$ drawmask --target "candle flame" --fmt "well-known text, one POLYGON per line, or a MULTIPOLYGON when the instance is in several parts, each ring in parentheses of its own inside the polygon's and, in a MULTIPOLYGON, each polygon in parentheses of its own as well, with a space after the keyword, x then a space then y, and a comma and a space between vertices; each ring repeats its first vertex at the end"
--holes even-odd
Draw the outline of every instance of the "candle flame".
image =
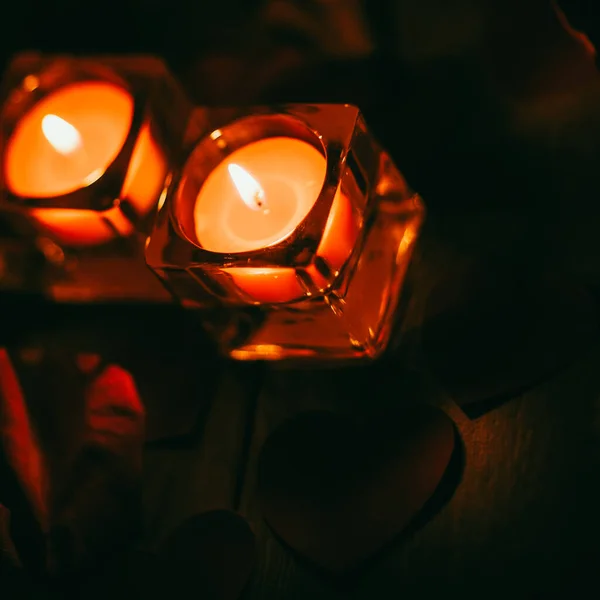
POLYGON ((253 210, 268 212, 264 191, 258 182, 243 168, 236 164, 230 164, 228 167, 229 174, 241 198, 247 206, 253 210))
POLYGON ((43 117, 41 126, 44 136, 57 152, 64 155, 70 154, 82 147, 82 139, 78 130, 72 125, 57 115, 49 114, 43 117))

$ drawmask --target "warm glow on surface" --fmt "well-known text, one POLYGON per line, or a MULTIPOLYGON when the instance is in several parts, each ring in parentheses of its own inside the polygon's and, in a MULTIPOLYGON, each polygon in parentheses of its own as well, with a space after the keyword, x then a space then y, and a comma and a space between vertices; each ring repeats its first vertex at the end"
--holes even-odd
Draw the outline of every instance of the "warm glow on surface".
POLYGON ((117 205, 101 212, 83 209, 39 208, 31 209, 30 214, 40 227, 49 233, 54 240, 61 245, 71 247, 80 247, 100 245, 114 239, 116 233, 124 237, 133 234, 133 226, 117 205))
POLYGON ((264 191, 258 182, 243 168, 236 164, 230 164, 228 167, 229 174, 241 198, 247 206, 253 210, 259 210, 268 211, 266 204, 264 191))
POLYGON ((65 120, 53 114, 49 114, 43 117, 41 125, 44 136, 57 152, 64 155, 71 154, 82 147, 82 139, 78 130, 72 125, 65 120))

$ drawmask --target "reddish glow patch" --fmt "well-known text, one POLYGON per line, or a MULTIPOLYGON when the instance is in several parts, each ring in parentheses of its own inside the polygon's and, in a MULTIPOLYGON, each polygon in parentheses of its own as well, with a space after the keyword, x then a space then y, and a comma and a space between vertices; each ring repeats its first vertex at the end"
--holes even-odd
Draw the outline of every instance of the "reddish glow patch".
POLYGON ((0 347, 0 437, 8 461, 18 478, 24 490, 36 516, 42 523, 46 523, 45 490, 45 484, 46 478, 42 455, 36 441, 36 437, 32 428, 24 396, 15 371, 6 349, 0 347))

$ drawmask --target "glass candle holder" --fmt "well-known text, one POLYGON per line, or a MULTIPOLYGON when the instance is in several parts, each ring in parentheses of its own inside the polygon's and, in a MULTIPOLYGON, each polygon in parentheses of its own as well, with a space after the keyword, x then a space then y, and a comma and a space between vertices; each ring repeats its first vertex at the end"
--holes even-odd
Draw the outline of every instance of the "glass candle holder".
POLYGON ((333 361, 376 358, 387 346, 397 321, 401 288, 424 215, 423 203, 371 135, 358 108, 348 105, 288 105, 257 109, 240 114, 235 111, 199 109, 192 116, 187 134, 188 156, 181 169, 176 172, 146 246, 146 261, 167 288, 187 307, 214 308, 215 317, 206 320, 223 353, 239 360, 333 361))
POLYGON ((92 59, 26 54, 14 58, 3 80, 0 137, 0 209, 28 219, 37 235, 45 239, 45 247, 52 246, 54 256, 70 257, 70 270, 62 279, 70 280, 67 293, 76 297, 114 287, 110 273, 119 273, 118 281, 147 277, 143 270, 143 245, 170 174, 171 164, 176 161, 192 106, 161 60, 149 57, 96 57, 92 59), (115 256, 123 259, 111 266, 104 264, 92 278, 88 276, 100 258, 103 262, 115 256), (133 260, 132 277, 124 270, 128 257, 133 260), (73 270, 73 260, 81 263, 73 270))

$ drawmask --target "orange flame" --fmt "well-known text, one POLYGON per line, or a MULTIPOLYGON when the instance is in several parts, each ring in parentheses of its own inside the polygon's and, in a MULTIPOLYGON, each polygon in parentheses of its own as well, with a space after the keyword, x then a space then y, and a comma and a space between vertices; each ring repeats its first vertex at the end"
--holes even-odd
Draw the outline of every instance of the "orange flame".
POLYGON ((57 115, 49 114, 43 117, 41 126, 44 136, 57 152, 64 155, 70 154, 82 147, 82 139, 78 130, 72 125, 57 115))
POLYGON ((253 210, 268 212, 264 190, 256 180, 243 168, 236 164, 229 164, 228 171, 232 180, 241 198, 247 206, 253 210))

